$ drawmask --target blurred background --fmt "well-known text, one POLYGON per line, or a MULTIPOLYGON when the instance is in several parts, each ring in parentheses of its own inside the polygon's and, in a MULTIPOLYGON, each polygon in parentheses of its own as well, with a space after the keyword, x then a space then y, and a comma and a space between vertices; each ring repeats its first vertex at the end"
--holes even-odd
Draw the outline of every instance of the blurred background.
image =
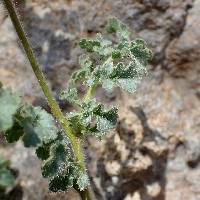
MULTIPOLYGON (((100 142, 94 138, 88 138, 85 146, 87 157, 88 171, 92 181, 92 185, 99 200, 200 200, 200 66, 200 0, 86 0, 14 0, 24 27, 48 81, 56 97, 61 90, 66 87, 67 81, 71 73, 78 68, 78 57, 82 52, 77 43, 81 37, 94 35, 104 29, 107 19, 111 16, 115 16, 127 24, 133 31, 132 38, 140 37, 147 41, 154 53, 154 58, 148 67, 149 75, 134 94, 129 94, 116 90, 110 94, 100 89, 96 93, 96 97, 101 99, 109 105, 114 104, 119 105, 119 122, 116 130, 109 134, 100 142)), ((5 10, 0 4, 0 81, 6 86, 21 93, 24 97, 24 101, 42 106, 48 110, 47 104, 28 63, 5 10)), ((14 189, 10 190, 5 198, 9 200, 75 200, 79 198, 75 191, 71 190, 67 193, 52 194, 48 190, 48 182, 41 177, 40 164, 33 149, 25 149, 20 142, 13 145, 7 145, 2 137, 0 137, 0 153, 11 161, 11 168, 16 171, 16 179, 17 185, 14 189)), ((63 110, 68 111, 72 109, 68 103, 59 101, 63 110)))

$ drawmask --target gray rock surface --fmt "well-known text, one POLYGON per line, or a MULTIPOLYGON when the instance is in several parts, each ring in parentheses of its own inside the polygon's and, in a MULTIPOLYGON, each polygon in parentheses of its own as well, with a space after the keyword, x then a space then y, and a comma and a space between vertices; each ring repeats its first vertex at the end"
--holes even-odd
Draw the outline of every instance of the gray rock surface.
MULTIPOLYGON (((144 38, 152 48, 155 54, 149 70, 149 76, 141 85, 137 92, 132 95, 116 91, 110 94, 98 90, 96 96, 101 99, 106 95, 106 102, 119 105, 120 118, 117 129, 106 137, 101 143, 94 138, 88 138, 86 149, 89 173, 92 178, 92 184, 99 199, 120 200, 124 199, 129 200, 200 200, 199 178, 200 170, 200 81, 200 23, 200 0, 179 0, 175 1, 165 0, 133 0, 83 1, 75 0, 71 1, 63 0, 40 0, 28 2, 24 10, 21 6, 20 13, 28 38, 30 39, 43 70, 56 96, 58 91, 65 87, 68 77, 77 66, 77 59, 81 52, 77 45, 80 37, 93 35, 102 30, 109 16, 114 15, 129 25, 134 31, 133 38, 138 37, 144 38)), ((20 46, 9 19, 5 17, 5 13, 0 8, 0 80, 6 85, 23 93, 26 101, 44 105, 43 96, 32 73, 28 63, 20 46)), ((20 142, 14 145, 0 145, 0 152, 11 159, 12 167, 19 171, 18 182, 23 189, 23 200, 66 199, 78 199, 77 193, 73 192, 60 194, 50 194, 47 189, 47 182, 41 176, 39 172, 40 165, 31 149, 25 149, 20 142)), ((69 105, 63 104, 64 109, 69 109, 69 105)))

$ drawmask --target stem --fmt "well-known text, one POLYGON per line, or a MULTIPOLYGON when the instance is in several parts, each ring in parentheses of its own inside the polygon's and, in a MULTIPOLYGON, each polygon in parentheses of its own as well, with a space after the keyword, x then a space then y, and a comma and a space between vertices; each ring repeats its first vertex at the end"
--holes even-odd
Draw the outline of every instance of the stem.
POLYGON ((27 39, 24 31, 18 17, 11 1, 12 0, 4 0, 5 5, 10 15, 10 17, 17 33, 19 38, 20 39, 26 54, 27 58, 28 58, 31 65, 34 73, 44 94, 46 97, 53 114, 59 121, 63 127, 63 128, 70 139, 71 142, 75 152, 78 153, 77 148, 78 150, 78 141, 77 141, 72 129, 69 127, 69 123, 68 122, 65 118, 60 109, 48 87, 46 79, 45 79, 43 74, 39 67, 37 60, 34 55, 33 51, 27 39))
POLYGON ((78 191, 80 195, 83 200, 86 200, 95 199, 91 197, 93 197, 92 192, 90 188, 90 186, 86 191, 82 191, 78 190, 78 191))
POLYGON ((93 94, 95 89, 96 89, 96 84, 91 86, 90 85, 89 89, 88 89, 84 99, 85 101, 89 101, 91 98, 93 94))
MULTIPOLYGON (((27 57, 30 63, 34 73, 43 92, 47 99, 49 105, 55 118, 57 118, 57 119, 67 135, 71 143, 72 149, 75 157, 78 161, 83 170, 86 170, 84 156, 82 146, 82 140, 76 137, 75 133, 74 132, 71 128, 68 121, 67 120, 64 116, 61 110, 49 89, 47 82, 40 68, 36 58, 31 47, 23 29, 20 21, 15 9, 11 0, 3 0, 5 7, 7 10, 9 14, 14 27, 20 40, 25 51, 27 57)), ((82 199, 85 200, 90 200, 91 198, 90 192, 89 189, 87 189, 81 192, 82 191, 80 191, 82 199)))

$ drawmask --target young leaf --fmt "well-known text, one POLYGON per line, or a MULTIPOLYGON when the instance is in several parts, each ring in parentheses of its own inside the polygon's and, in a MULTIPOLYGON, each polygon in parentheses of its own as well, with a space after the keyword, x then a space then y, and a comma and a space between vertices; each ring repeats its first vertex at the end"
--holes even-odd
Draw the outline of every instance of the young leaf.
POLYGON ((147 45, 145 41, 141 39, 137 39, 133 41, 132 40, 130 50, 132 54, 133 55, 134 55, 137 60, 138 58, 138 60, 142 65, 146 65, 147 61, 151 59, 152 57, 152 52, 148 47, 147 49, 147 45))
POLYGON ((128 26, 127 26, 119 20, 116 18, 110 18, 108 22, 108 24, 106 28, 107 32, 110 33, 116 33, 116 34, 119 39, 123 39, 128 40, 130 35, 130 32, 128 26))
POLYGON ((100 42, 94 39, 88 39, 84 38, 86 39, 81 39, 80 43, 79 44, 81 48, 86 50, 88 52, 93 52, 94 51, 94 47, 100 47, 100 42))
POLYGON ((9 89, 6 89, 0 88, 0 131, 5 131, 11 128, 12 127, 14 122, 13 119, 14 114, 18 111, 17 110, 20 106, 20 99, 17 95, 12 93, 9 89))
POLYGON ((0 153, 0 189, 4 189, 8 187, 12 187, 14 184, 14 177, 9 168, 10 163, 8 162, 10 161, 6 160, 0 153))
POLYGON ((85 55, 81 55, 79 58, 79 63, 82 69, 83 68, 87 69, 90 68, 92 66, 92 62, 89 56, 85 55))
POLYGON ((73 187, 74 178, 72 176, 69 172, 69 171, 66 170, 64 174, 62 176, 58 176, 54 177, 51 179, 50 178, 49 185, 49 190, 53 191, 51 192, 65 191, 70 188, 73 187))
POLYGON ((79 99, 78 97, 77 90, 75 87, 70 87, 66 90, 61 92, 59 97, 61 101, 62 100, 66 100, 70 102, 71 103, 78 103, 79 99))
POLYGON ((102 133, 105 133, 111 129, 113 129, 115 126, 117 122, 118 115, 117 114, 117 108, 114 107, 108 110, 105 110, 103 106, 104 105, 98 105, 93 111, 94 115, 96 115, 97 125, 97 130, 102 133))
POLYGON ((77 180, 77 178, 81 172, 80 168, 76 163, 72 162, 71 162, 68 167, 68 168, 64 170, 56 176, 50 179, 49 184, 49 189, 54 192, 61 191, 65 191, 69 188, 73 187, 75 183, 77 180))
POLYGON ((42 169, 42 173, 45 178, 48 178, 56 175, 63 170, 65 170, 68 166, 67 164, 69 159, 72 157, 71 151, 69 147, 69 143, 67 138, 61 132, 57 139, 50 144, 48 148, 49 148, 49 157, 44 161, 42 169))
POLYGON ((4 188, 3 189, 8 187, 12 187, 14 184, 14 177, 11 172, 11 171, 5 168, 1 168, 3 169, 0 169, 0 188, 4 188))
POLYGON ((87 188, 87 187, 89 184, 89 178, 87 174, 83 172, 81 172, 77 180, 77 184, 78 186, 80 191, 82 191, 87 188))
POLYGON ((9 162, 9 161, 4 158, 5 157, 0 154, 0 168, 4 168, 8 167, 10 163, 9 162))
MULTIPOLYGON (((59 135, 59 138, 50 144, 49 152, 49 156, 47 159, 43 159, 45 160, 42 167, 42 173, 44 177, 49 179, 49 189, 54 192, 60 191, 64 191, 69 188, 73 186, 77 181, 78 178, 82 172, 81 168, 80 167, 76 161, 74 161, 69 145, 68 139, 61 133, 61 135, 59 135)), ((46 152, 45 155, 47 155, 46 152)))
POLYGON ((50 144, 44 144, 40 146, 36 149, 36 154, 39 159, 43 160, 47 160, 49 158, 50 154, 50 144))
POLYGON ((24 119, 22 122, 22 124, 25 133, 23 137, 24 145, 27 147, 33 147, 38 146, 43 143, 48 143, 55 139, 56 139, 58 130, 56 126, 55 125, 54 118, 48 113, 44 110, 43 110, 39 107, 34 107, 30 106, 25 108, 22 112, 22 115, 24 119))
POLYGON ((111 81, 112 79, 114 83, 126 91, 130 92, 134 92, 135 91, 140 79, 144 76, 145 76, 147 72, 145 67, 143 67, 137 60, 134 62, 130 62, 128 66, 126 66, 122 63, 117 64, 116 67, 114 67, 112 71, 109 75, 109 78, 111 81))
POLYGON ((94 100, 92 100, 88 102, 84 102, 81 107, 82 107, 82 112, 80 113, 74 113, 74 116, 77 118, 74 118, 73 122, 72 120, 68 118, 71 123, 72 128, 73 126, 77 127, 77 120, 79 124, 79 132, 86 133, 91 133, 97 136, 101 136, 105 134, 105 132, 109 131, 109 130, 114 128, 116 124, 118 115, 117 114, 117 109, 114 107, 110 109, 105 109, 103 105, 101 104, 96 103, 96 101, 94 100))
POLYGON ((83 124, 82 126, 80 119, 80 114, 75 112, 71 112, 66 116, 69 122, 71 127, 76 133, 78 135, 80 134, 83 128, 83 124))
POLYGON ((8 143, 12 143, 17 141, 19 140, 22 135, 23 137, 24 132, 23 127, 19 125, 19 123, 15 121, 14 124, 10 129, 5 132, 5 136, 8 143))

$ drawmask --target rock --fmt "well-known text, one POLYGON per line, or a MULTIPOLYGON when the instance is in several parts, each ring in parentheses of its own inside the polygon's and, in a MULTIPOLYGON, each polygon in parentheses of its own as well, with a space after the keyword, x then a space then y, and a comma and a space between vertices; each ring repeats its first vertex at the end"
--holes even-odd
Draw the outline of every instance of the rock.
POLYGON ((156 197, 161 193, 161 187, 157 182, 155 183, 150 184, 152 185, 147 185, 147 192, 150 196, 155 198, 156 197))
POLYGON ((196 168, 199 163, 200 159, 200 143, 198 139, 196 138, 192 138, 194 139, 188 140, 186 142, 186 146, 187 150, 186 155, 186 160, 189 166, 194 168, 195 166, 196 168))
POLYGON ((112 162, 107 162, 105 166, 106 172, 110 175, 118 175, 120 171, 121 166, 120 165, 117 161, 110 161, 112 162))
POLYGON ((141 197, 139 192, 136 192, 132 195, 128 194, 124 199, 125 200, 141 200, 141 197))
POLYGON ((195 1, 192 9, 189 10, 188 15, 184 29, 183 33, 177 38, 171 41, 166 51, 166 59, 165 64, 166 68, 170 69, 171 74, 175 76, 182 77, 183 77, 188 81, 189 85, 189 87, 193 88, 195 91, 197 95, 198 93, 198 89, 200 85, 199 78, 200 74, 199 69, 200 69, 199 65, 200 61, 199 57, 200 51, 200 28, 199 21, 200 3, 199 1, 195 1))
MULTIPOLYGON (((199 154, 200 103, 199 98, 199 68, 200 64, 199 55, 200 43, 199 20, 200 2, 191 0, 178 1, 160 0, 125 0, 91 1, 40 0, 36 1, 27 1, 26 8, 20 15, 23 20, 25 29, 45 74, 56 97, 59 90, 65 87, 68 79, 73 70, 78 67, 78 57, 82 52, 78 47, 78 41, 80 37, 92 36, 97 32, 102 31, 110 14, 117 16, 134 30, 132 38, 141 37, 146 40, 154 52, 154 58, 149 75, 134 94, 120 93, 118 89, 111 94, 107 94, 103 91, 97 91, 97 99, 103 99, 107 96, 106 102, 110 105, 115 104, 119 105, 119 113, 120 117, 117 129, 104 138, 102 142, 96 141, 96 138, 89 138, 86 145, 88 169, 97 197, 103 200, 139 199, 152 200, 150 199, 183 200, 200 199, 199 180, 200 175, 199 154)), ((6 85, 25 94, 25 101, 41 105, 45 107, 44 98, 20 46, 9 19, 4 17, 1 11, 0 18, 0 57, 1 63, 0 67, 1 81, 6 85)), ((73 190, 69 193, 53 194, 48 193, 47 183, 40 174, 40 162, 36 160, 33 149, 25 150, 21 143, 11 146, 1 146, 0 151, 10 158, 13 167, 19 170, 19 182, 22 186, 24 194, 23 199, 75 199, 79 198, 73 190)), ((62 104, 63 109, 69 109, 69 104, 62 104)))

